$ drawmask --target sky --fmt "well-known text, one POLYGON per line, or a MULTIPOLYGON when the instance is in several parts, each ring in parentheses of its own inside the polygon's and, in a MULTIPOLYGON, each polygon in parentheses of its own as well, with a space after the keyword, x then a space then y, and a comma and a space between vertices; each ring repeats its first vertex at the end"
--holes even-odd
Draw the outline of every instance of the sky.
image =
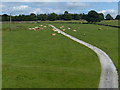
POLYGON ((67 2, 62 2, 62 0, 59 0, 59 3, 57 0, 53 0, 53 2, 48 2, 48 0, 44 0, 44 2, 37 2, 34 0, 34 3, 33 0, 23 0, 27 2, 22 2, 23 1, 19 2, 16 2, 13 0, 10 2, 10 0, 7 3, 7 0, 3 2, 0 5, 0 11, 3 11, 1 12, 0 13, 1 14, 8 14, 12 13, 12 15, 24 14, 28 15, 27 14, 33 13, 37 14, 50 13, 54 12, 58 14, 62 14, 65 12, 63 11, 68 11, 70 13, 76 13, 78 14, 83 13, 87 14, 90 10, 94 10, 100 13, 103 13, 105 15, 109 13, 110 14, 115 18, 118 13, 118 4, 117 0, 113 2, 112 0, 108 0, 108 2, 99 2, 99 0, 91 0, 94 1, 96 2, 88 2, 84 0, 84 2, 78 2, 78 0, 74 1, 75 2, 70 2, 70 0, 69 1, 68 3, 67 0, 65 1, 67 2))
POLYGON ((118 2, 120 0, 18 0, 20 1, 16 0, 0 0, 3 2, 118 2))

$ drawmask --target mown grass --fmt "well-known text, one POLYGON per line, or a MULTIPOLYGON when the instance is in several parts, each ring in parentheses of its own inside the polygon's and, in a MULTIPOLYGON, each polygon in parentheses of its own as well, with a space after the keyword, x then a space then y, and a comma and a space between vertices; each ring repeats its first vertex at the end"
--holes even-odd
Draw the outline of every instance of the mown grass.
POLYGON ((116 26, 119 26, 118 21, 119 20, 104 20, 100 22, 97 23, 103 24, 116 26))
POLYGON ((82 24, 83 23, 87 23, 87 21, 85 20, 76 20, 66 21, 62 20, 59 20, 55 21, 41 21, 41 23, 77 23, 82 24))
MULTIPOLYGON (((58 34, 55 36, 51 36, 52 31, 50 30, 53 28, 47 27, 40 31, 29 31, 28 28, 37 26, 40 24, 31 24, 23 23, 25 24, 19 23, 17 23, 11 24, 12 31, 9 31, 9 24, 4 23, 3 26, 3 52, 2 50, 3 56, 3 88, 97 88, 99 83, 100 73, 100 66, 98 58, 94 52, 84 46, 77 43, 65 37, 60 34, 58 34)), ((76 37, 80 36, 79 33, 73 34, 71 32, 68 32, 77 36, 76 37)), ((89 31, 86 28, 85 32, 89 31)), ((85 41, 86 41, 90 40, 86 38, 85 41)), ((58 27, 60 25, 54 24, 58 27)), ((70 25, 65 24, 66 27, 70 25)), ((79 25, 74 25, 77 26, 79 25)))
MULTIPOLYGON (((59 20, 57 21, 41 21, 41 23, 57 23, 61 24, 62 22, 62 24, 69 23, 70 25, 70 23, 74 24, 78 24, 87 23, 87 21, 85 20, 77 20, 65 21, 59 20)), ((118 21, 119 20, 103 20, 100 22, 96 22, 96 23, 109 25, 118 26, 119 26, 118 21)))
MULTIPOLYGON (((56 27, 60 28, 61 26, 65 26, 66 31, 64 31, 71 35, 79 39, 87 42, 95 46, 96 46, 106 52, 110 57, 115 65, 117 69, 117 70, 119 69, 118 60, 118 29, 116 28, 111 27, 103 26, 88 24, 57 24, 53 23, 56 27), (76 31, 78 32, 73 32, 74 29, 78 30, 76 31), (68 27, 72 28, 70 29, 72 30, 68 30, 68 27), (101 28, 101 30, 97 30, 100 28, 101 28)), ((115 21, 109 21, 111 22, 111 26, 113 22, 114 23, 113 25, 117 25, 114 22, 115 21)), ((119 76, 120 74, 120 72, 118 71, 119 76)), ((115 22, 117 22, 116 20, 115 22)))
POLYGON ((57 24, 53 23, 53 25, 54 25, 59 28, 61 27, 59 26, 65 26, 66 31, 64 31, 71 35, 79 39, 89 43, 95 46, 96 46, 104 51, 110 56, 113 61, 113 62, 118 69, 118 29, 116 28, 103 26, 88 24, 57 24), (76 32, 72 31, 75 29, 78 31, 76 32), (72 29, 68 30, 68 28, 69 27, 72 29), (100 28, 101 28, 101 30, 97 30, 100 28))
POLYGON ((0 23, 0 89, 2 89, 2 23, 0 23))

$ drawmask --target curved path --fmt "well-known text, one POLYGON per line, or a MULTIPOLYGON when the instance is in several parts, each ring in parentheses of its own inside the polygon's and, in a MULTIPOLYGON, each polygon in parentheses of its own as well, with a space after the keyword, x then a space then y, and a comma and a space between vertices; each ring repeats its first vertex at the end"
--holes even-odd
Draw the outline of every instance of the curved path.
POLYGON ((105 52, 98 48, 90 44, 76 38, 62 31, 54 26, 50 24, 48 25, 50 26, 63 35, 81 44, 82 44, 87 47, 94 51, 97 55, 100 61, 101 65, 101 74, 100 79, 99 88, 118 88, 118 75, 115 67, 111 59, 110 58, 105 52))

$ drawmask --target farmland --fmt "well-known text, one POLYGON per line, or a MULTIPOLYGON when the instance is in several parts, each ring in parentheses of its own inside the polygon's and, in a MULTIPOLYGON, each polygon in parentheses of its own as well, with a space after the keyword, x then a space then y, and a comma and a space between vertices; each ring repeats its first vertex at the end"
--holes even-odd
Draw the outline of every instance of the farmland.
POLYGON ((82 24, 64 24, 66 25, 62 24, 61 25, 59 24, 54 24, 55 26, 59 28, 59 27, 63 25, 64 26, 66 26, 65 30, 66 29, 65 33, 66 32, 71 35, 89 43, 100 48, 108 54, 112 59, 116 66, 117 66, 118 57, 117 55, 118 45, 117 41, 118 43, 118 29, 116 28, 109 27, 97 25, 92 25, 88 24, 90 25, 82 24), (69 29, 68 31, 68 27, 71 27, 70 31, 69 29), (73 30, 77 30, 77 32, 73 32, 73 30), (101 28, 101 30, 97 30, 100 28, 101 28), (84 35, 85 33, 85 37, 84 35))
MULTIPOLYGON (((43 22, 45 23, 13 23, 9 26, 9 23, 4 23, 3 26, 3 87, 6 88, 26 88, 24 87, 33 88, 97 88, 99 83, 100 71, 100 66, 98 58, 96 54, 92 51, 84 46, 77 43, 65 37, 60 34, 58 34, 55 36, 51 36, 52 32, 52 28, 50 27, 47 26, 48 23, 43 22), (27 30, 29 29, 27 28, 34 27, 41 25, 39 24, 46 25, 47 27, 42 30, 36 31, 27 30), (9 30, 10 26, 12 31, 9 30)), ((87 42, 95 46, 96 46, 106 52, 111 58, 116 67, 118 68, 118 61, 117 63, 118 57, 118 51, 117 53, 118 47, 118 39, 117 41, 118 29, 116 28, 103 26, 88 24, 78 24, 62 23, 64 24, 58 23, 50 23, 52 24, 59 28, 64 25, 65 32, 77 38, 87 42), (69 26, 72 29, 68 30, 69 26), (73 30, 78 30, 74 33, 73 30), (98 28, 102 28, 99 31, 98 28)))
POLYGON ((104 24, 116 26, 120 26, 118 24, 118 20, 104 20, 100 22, 97 23, 104 24))

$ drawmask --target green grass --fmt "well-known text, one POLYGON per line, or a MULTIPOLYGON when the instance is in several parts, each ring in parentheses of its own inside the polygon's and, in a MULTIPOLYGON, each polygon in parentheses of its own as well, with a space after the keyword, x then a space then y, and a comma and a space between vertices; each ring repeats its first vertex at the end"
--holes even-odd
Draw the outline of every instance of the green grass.
MULTIPOLYGON (((51 36, 52 32, 52 28, 48 27, 43 30, 39 31, 29 31, 28 28, 37 26, 40 24, 33 24, 35 23, 30 24, 26 23, 22 24, 23 23, 15 23, 11 24, 12 31, 9 31, 9 24, 4 23, 3 26, 3 80, 3 88, 97 88, 99 83, 100 73, 100 64, 97 56, 94 52, 82 45, 75 42, 64 36, 60 34, 58 34, 55 36, 51 36)), ((106 52, 112 59, 116 66, 117 66, 117 48, 118 50, 117 43, 117 30, 116 28, 104 27, 102 26, 102 30, 98 31, 97 29, 101 26, 92 25, 72 24, 56 24, 54 23, 52 24, 58 27, 62 25, 66 27, 70 27, 77 30, 77 32, 73 32, 72 30, 67 30, 66 32, 78 38, 96 46, 100 48, 106 52), (86 36, 82 36, 85 32, 86 36), (90 33, 93 32, 95 33, 90 33)))
POLYGON ((118 68, 118 29, 116 28, 109 27, 96 25, 86 24, 80 25, 82 24, 54 24, 55 26, 59 28, 61 26, 65 26, 66 31, 64 31, 71 35, 75 37, 91 44, 95 46, 96 46, 104 51, 110 56, 117 68, 118 68), (74 29, 78 30, 76 31, 78 32, 73 32, 74 29), (68 27, 71 27, 71 30, 68 30, 68 27), (102 28, 102 30, 98 30, 98 28, 102 28), (85 33, 85 37, 84 35, 85 33))
POLYGON ((116 26, 120 26, 118 24, 118 20, 104 20, 100 22, 97 23, 104 24, 116 26))
POLYGON ((2 23, 0 23, 0 89, 2 89, 2 23))
MULTIPOLYGON (((60 20, 62 21, 59 20, 57 21, 42 21, 42 23, 60 23, 64 24, 69 23, 73 23, 78 24, 83 23, 87 23, 87 21, 85 20, 74 20, 68 21, 64 21, 60 20)), ((100 22, 95 22, 97 23, 104 24, 108 25, 119 26, 118 24, 118 20, 103 20, 100 22)))
POLYGON ((66 21, 62 20, 58 20, 56 21, 42 21, 42 23, 87 23, 87 21, 85 20, 76 20, 66 21))

